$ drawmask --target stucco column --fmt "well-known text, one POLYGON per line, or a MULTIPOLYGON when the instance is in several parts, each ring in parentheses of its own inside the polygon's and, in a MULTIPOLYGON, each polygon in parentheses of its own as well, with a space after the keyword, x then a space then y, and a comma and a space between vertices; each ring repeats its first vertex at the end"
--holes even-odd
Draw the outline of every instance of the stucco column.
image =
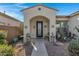
POLYGON ((51 25, 52 27, 52 23, 50 19, 49 28, 50 32, 49 33, 50 36, 49 37, 50 43, 51 41, 51 36, 52 30, 53 32, 51 25))
POLYGON ((29 33, 30 33, 30 20, 28 18, 24 23, 24 43, 28 42, 27 41, 26 34, 29 33))
POLYGON ((50 42, 54 41, 54 39, 51 39, 52 34, 53 32, 53 36, 56 36, 56 25, 55 27, 56 23, 55 19, 50 19, 49 30, 50 28, 49 36, 50 34, 50 42))

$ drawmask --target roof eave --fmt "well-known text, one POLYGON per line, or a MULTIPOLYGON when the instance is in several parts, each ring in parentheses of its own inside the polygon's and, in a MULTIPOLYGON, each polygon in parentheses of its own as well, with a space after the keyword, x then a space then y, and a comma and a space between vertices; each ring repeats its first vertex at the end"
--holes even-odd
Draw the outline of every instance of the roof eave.
POLYGON ((12 19, 14 19, 15 21, 22 22, 18 20, 17 19, 5 14, 0 12, 0 14, 12 19))
POLYGON ((28 9, 33 8, 37 6, 42 6, 52 10, 60 11, 54 8, 52 8, 42 5, 44 4, 39 4, 28 8, 23 8, 25 9, 21 10, 21 12, 28 9))

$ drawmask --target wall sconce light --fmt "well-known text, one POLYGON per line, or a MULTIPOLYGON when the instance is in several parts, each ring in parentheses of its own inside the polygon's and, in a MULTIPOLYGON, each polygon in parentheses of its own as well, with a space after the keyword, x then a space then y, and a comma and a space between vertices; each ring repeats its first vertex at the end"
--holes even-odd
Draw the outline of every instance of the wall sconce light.
POLYGON ((54 28, 54 25, 52 25, 52 28, 54 28))
POLYGON ((10 25, 9 22, 8 25, 10 25))
POLYGON ((44 25, 45 28, 48 26, 44 25))
POLYGON ((27 26, 24 27, 27 28, 27 26))
POLYGON ((32 27, 35 28, 35 26, 32 27))

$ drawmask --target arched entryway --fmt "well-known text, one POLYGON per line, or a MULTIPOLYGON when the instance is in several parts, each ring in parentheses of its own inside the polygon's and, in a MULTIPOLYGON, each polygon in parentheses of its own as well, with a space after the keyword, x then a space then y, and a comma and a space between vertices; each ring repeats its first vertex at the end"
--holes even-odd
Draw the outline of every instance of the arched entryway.
POLYGON ((49 19, 43 16, 37 16, 33 17, 30 21, 30 32, 32 35, 32 36, 36 38, 37 37, 42 37, 43 38, 49 34, 49 19))

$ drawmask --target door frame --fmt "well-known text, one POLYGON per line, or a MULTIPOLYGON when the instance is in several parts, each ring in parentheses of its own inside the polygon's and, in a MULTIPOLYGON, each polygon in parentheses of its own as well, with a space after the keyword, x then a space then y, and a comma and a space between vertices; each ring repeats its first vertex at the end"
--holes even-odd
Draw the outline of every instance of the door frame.
POLYGON ((43 21, 37 21, 36 24, 36 37, 43 37, 43 21), (38 36, 38 23, 41 23, 41 36, 38 36))

